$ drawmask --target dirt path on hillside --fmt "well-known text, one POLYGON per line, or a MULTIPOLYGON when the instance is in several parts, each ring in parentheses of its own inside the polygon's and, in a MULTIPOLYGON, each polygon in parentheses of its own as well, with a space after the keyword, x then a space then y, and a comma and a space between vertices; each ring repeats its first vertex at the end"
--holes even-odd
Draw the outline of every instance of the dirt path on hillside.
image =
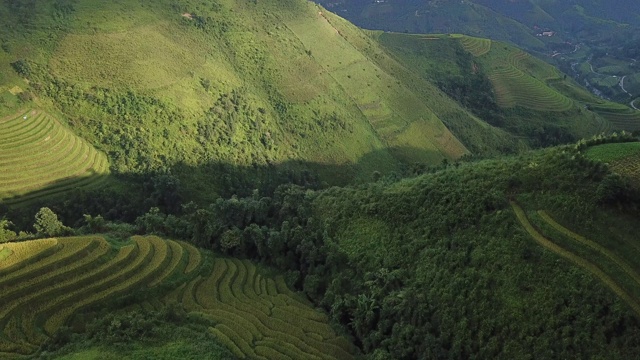
POLYGON ((512 208, 516 214, 518 220, 523 227, 536 242, 545 248, 581 267, 591 273, 607 286, 619 297, 624 301, 640 316, 640 304, 628 293, 612 278, 601 269, 594 264, 551 241, 538 231, 530 222, 524 210, 514 201, 510 201, 512 208))

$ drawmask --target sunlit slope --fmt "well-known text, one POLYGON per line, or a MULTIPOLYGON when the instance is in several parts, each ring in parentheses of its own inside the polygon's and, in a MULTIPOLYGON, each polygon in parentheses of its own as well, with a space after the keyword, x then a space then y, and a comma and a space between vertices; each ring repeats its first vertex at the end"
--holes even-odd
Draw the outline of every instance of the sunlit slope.
MULTIPOLYGON (((452 123, 463 124, 476 122, 474 118, 428 85, 415 84, 403 73, 404 66, 385 52, 366 33, 313 3, 301 0, 248 2, 234 1, 206 4, 188 1, 177 4, 161 1, 145 4, 132 0, 119 4, 81 0, 63 11, 39 1, 34 5, 31 17, 12 17, 5 11, 5 20, 24 30, 23 35, 10 40, 9 52, 1 57, 5 67, 15 72, 8 64, 23 60, 22 77, 29 80, 33 87, 12 77, 0 78, 0 86, 8 88, 16 84, 46 100, 72 120, 80 135, 108 152, 113 170, 120 172, 156 170, 176 164, 200 165, 208 162, 245 166, 297 163, 349 166, 356 177, 369 177, 373 170, 384 172, 397 171, 402 163, 426 162, 434 164, 465 155, 474 144, 462 143, 450 130, 452 123), (52 33, 47 46, 42 46, 44 33, 52 33), (18 51, 25 46, 37 48, 37 52, 18 51)), ((332 182, 341 177, 329 172, 322 179, 332 182)))
POLYGON ((478 59, 487 68, 487 74, 493 83, 499 105, 506 108, 518 106, 541 111, 566 111, 575 106, 572 99, 548 86, 548 82, 562 80, 564 76, 559 70, 534 58, 526 52, 505 44, 496 43, 492 50, 482 55, 478 59))
POLYGON ((452 137, 447 129, 429 107, 421 101, 420 96, 414 93, 403 84, 399 84, 393 73, 389 74, 369 58, 349 41, 349 34, 343 33, 340 25, 335 23, 337 19, 320 7, 308 4, 308 9, 299 16, 285 20, 287 26, 321 67, 326 75, 335 81, 366 118, 378 136, 385 140, 392 147, 409 147, 437 152, 463 154, 464 150, 462 144, 452 137))
MULTIPOLYGON (((209 329, 215 335, 237 356, 253 359, 273 358, 292 359, 352 359, 354 347, 343 338, 337 336, 328 324, 328 317, 310 308, 309 303, 290 291, 285 284, 282 277, 272 278, 264 277, 256 272, 256 267, 251 262, 234 259, 220 259, 215 261, 211 272, 198 277, 176 290, 164 299, 164 303, 173 301, 183 304, 185 308, 216 324, 209 329)), ((160 304, 144 303, 142 307, 155 308, 160 304)))
POLYGON ((40 110, 30 110, 0 119, 0 202, 11 204, 17 203, 11 198, 29 193, 27 197, 22 196, 17 201, 24 202, 37 197, 54 195, 79 188, 94 186, 100 181, 101 175, 109 174, 109 164, 105 155, 77 136, 52 116, 40 110))
POLYGON ((612 127, 608 121, 585 109, 585 104, 599 100, 552 66, 511 45, 486 39, 457 34, 444 35, 440 34, 423 35, 395 33, 378 33, 378 40, 392 54, 414 71, 414 76, 428 79, 487 123, 528 139, 539 146, 585 137, 608 130, 612 127), (562 135, 540 135, 545 133, 562 135), (559 136, 566 138, 558 141, 559 136))
POLYGON ((308 302, 289 290, 281 277, 272 278, 261 274, 252 262, 229 259, 212 259, 189 244, 165 240, 152 236, 132 238, 130 244, 116 248, 99 236, 40 240, 0 245, 0 301, 3 305, 0 311, 0 358, 12 358, 31 354, 62 326, 71 324, 74 315, 88 308, 105 307, 122 297, 148 290, 157 289, 145 301, 122 310, 127 311, 139 306, 148 310, 161 310, 167 303, 176 302, 182 304, 186 310, 211 322, 210 331, 235 354, 242 358, 288 358, 351 359, 355 348, 345 339, 337 336, 329 326, 327 317, 313 309, 308 302), (156 292, 158 288, 168 289, 161 293, 156 292))
MULTIPOLYGON (((555 67, 551 66, 523 51, 508 45, 497 42, 490 50, 477 58, 485 66, 489 77, 493 83, 499 105, 505 108, 511 108, 519 106, 538 111, 548 111, 555 112, 568 111, 580 107, 585 107, 606 120, 601 126, 601 131, 614 130, 621 130, 634 131, 640 129, 640 111, 634 110, 627 106, 604 100, 597 97, 578 85, 555 67)), ((463 37, 460 43, 470 42, 463 37)), ((471 47, 469 51, 473 53, 476 49, 471 47)))

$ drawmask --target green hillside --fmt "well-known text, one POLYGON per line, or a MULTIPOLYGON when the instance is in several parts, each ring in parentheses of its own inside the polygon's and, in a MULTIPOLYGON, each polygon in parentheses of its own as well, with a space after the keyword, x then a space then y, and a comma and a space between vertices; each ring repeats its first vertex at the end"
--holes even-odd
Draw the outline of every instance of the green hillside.
POLYGON ((31 106, 62 115, 76 133, 107 154, 114 173, 164 172, 180 164, 201 169, 189 178, 181 175, 187 187, 209 178, 220 183, 218 166, 226 164, 251 167, 271 167, 284 170, 310 169, 319 173, 321 181, 337 184, 370 178, 372 172, 390 173, 399 171, 403 164, 439 164, 443 159, 452 160, 469 153, 492 153, 497 148, 515 149, 515 141, 486 126, 428 82, 414 78, 398 60, 388 55, 376 42, 358 28, 307 1, 267 2, 224 1, 206 5, 195 1, 145 3, 134 1, 116 4, 85 0, 49 2, 6 2, 0 8, 1 29, 0 88, 2 99, 0 114, 14 114, 19 107, 31 106), (337 174, 326 165, 350 167, 348 174, 337 174))
MULTIPOLYGON (((214 258, 185 243, 164 240, 156 237, 134 237, 127 243, 115 246, 99 236, 37 240, 5 244, 1 249, 9 253, 0 263, 0 284, 3 307, 0 320, 3 335, 0 339, 0 355, 4 358, 17 358, 37 352, 43 345, 69 335, 70 328, 81 329, 87 327, 91 309, 108 308, 111 312, 127 314, 129 323, 122 323, 120 329, 111 324, 112 333, 144 330, 131 323, 139 313, 165 311, 170 306, 178 306, 212 335, 208 342, 217 341, 238 358, 287 358, 352 359, 355 348, 344 338, 336 336, 324 314, 313 309, 308 302, 289 290, 281 278, 266 275, 251 262, 234 259, 214 258)), ((72 355, 78 357, 93 358, 97 343, 72 355)), ((188 350, 190 346, 174 341, 173 347, 188 350)), ((153 337, 150 333, 139 334, 153 337)))
POLYGON ((55 114, 77 134, 107 155, 113 175, 171 172, 179 179, 189 199, 213 200, 217 195, 232 195, 238 182, 250 182, 253 188, 272 190, 265 179, 302 178, 311 173, 317 184, 337 185, 370 180, 373 173, 401 173, 414 164, 435 165, 467 155, 485 156, 572 141, 614 128, 635 129, 610 124, 573 101, 598 101, 553 68, 510 46, 467 36, 410 36, 402 34, 365 32, 318 6, 302 0, 257 2, 229 1, 204 5, 193 2, 143 4, 132 0, 120 5, 86 0, 75 2, 8 2, 0 7, 0 19, 13 27, 1 28, 0 77, 0 114, 15 114, 20 108, 33 107, 55 114), (228 166, 248 169, 229 175, 228 166), (444 60, 446 54, 455 54, 457 61, 444 60), (127 14, 114 19, 106 14, 127 14), (462 47, 472 58, 459 52, 462 47))
POLYGON ((584 108, 601 104, 609 104, 591 94, 557 69, 519 49, 504 43, 457 34, 449 35, 411 35, 395 33, 377 33, 378 39, 388 50, 412 68, 418 76, 435 83, 439 88, 486 122, 528 140, 531 145, 546 146, 578 139, 614 129, 634 130, 618 126, 596 112, 584 108))

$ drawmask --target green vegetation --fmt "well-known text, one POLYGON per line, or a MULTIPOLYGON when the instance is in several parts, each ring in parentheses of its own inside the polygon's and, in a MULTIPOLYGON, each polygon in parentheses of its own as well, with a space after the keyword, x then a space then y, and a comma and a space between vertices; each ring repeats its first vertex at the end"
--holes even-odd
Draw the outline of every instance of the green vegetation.
MULTIPOLYGON (((313 4, 298 0, 290 4, 229 2, 212 3, 206 6, 194 1, 141 3, 107 4, 86 0, 72 4, 62 1, 58 7, 41 0, 18 5, 2 4, 0 19, 20 31, 2 30, 0 37, 7 44, 0 61, 10 76, 0 78, 0 89, 19 88, 14 101, 1 104, 2 112, 15 111, 24 103, 59 115, 74 131, 107 155, 114 174, 164 173, 178 166, 196 167, 197 172, 175 172, 194 199, 202 194, 199 183, 210 182, 208 201, 226 190, 221 168, 227 164, 264 169, 269 177, 278 171, 311 170, 328 184, 341 184, 356 180, 368 180, 375 170, 383 174, 400 171, 404 165, 419 162, 433 165, 468 154, 468 147, 479 153, 492 151, 494 145, 481 138, 466 138, 463 144, 448 128, 480 127, 474 118, 428 83, 409 76, 402 65, 362 31, 313 4), (39 49, 33 52, 21 52, 19 44, 39 49), (348 171, 336 171, 325 165, 344 166, 348 171), (15 16, 14 5, 26 16, 15 16), (125 14, 115 18, 104 14, 125 14)), ((486 137, 502 135, 485 128, 486 137)))
MULTIPOLYGON (((488 42, 462 35, 412 35, 384 33, 378 35, 379 42, 405 63, 410 65, 418 77, 424 78, 434 83, 443 91, 485 122, 522 138, 531 146, 537 147, 569 142, 597 133, 610 131, 614 126, 596 113, 585 109, 585 103, 595 103, 599 100, 555 68, 510 45, 498 42, 488 42)), ((501 146, 496 142, 492 142, 492 147, 501 146)), ((462 132, 459 137, 466 139, 462 132)), ((474 133, 482 133, 474 129, 474 133)))
POLYGON ((27 162, 12 147, 40 150, 31 167, 58 174, 46 164, 59 151, 64 162, 103 156, 103 172, 78 189, 80 175, 34 186, 0 204, 0 357, 85 358, 203 357, 355 359, 480 358, 588 358, 631 359, 640 357, 638 208, 640 189, 617 168, 640 165, 635 138, 626 133, 531 152, 526 149, 564 143, 625 125, 606 120, 601 113, 628 114, 626 107, 599 100, 557 70, 505 43, 462 35, 413 35, 361 30, 315 4, 304 1, 192 1, 118 2, 33 0, 28 2, 4 1, 0 9, 0 47, 0 127, 6 126, 7 161, 27 162), (55 147, 43 149, 48 135, 62 137, 55 147), (22 109, 40 109, 25 124, 22 109), (69 234, 77 237, 31 240, 69 234))
POLYGON ((623 159, 629 157, 637 157, 640 153, 640 143, 636 142, 631 142, 629 143, 618 143, 606 144, 590 147, 585 154, 588 157, 594 160, 604 162, 610 162, 623 159))
POLYGON ((31 199, 57 195, 73 189, 101 186, 100 175, 109 174, 108 161, 104 155, 75 135, 55 118, 41 111, 32 110, 22 111, 12 116, 0 120, 0 200, 9 204, 23 204, 31 199), (47 190, 36 192, 44 188, 47 190))
MULTIPOLYGON (((521 224, 534 239, 544 247, 567 259, 590 272, 613 291, 618 296, 623 300, 640 316, 640 303, 638 303, 636 294, 631 295, 615 280, 603 271, 604 267, 598 266, 582 257, 558 245, 544 236, 532 225, 523 209, 513 201, 511 204, 521 224)), ((637 281, 638 275, 629 265, 606 249, 599 245, 574 233, 558 224, 544 212, 540 212, 540 216, 552 227, 570 237, 574 240, 582 244, 590 247, 611 259, 616 265, 622 268, 630 276, 634 278, 636 288, 639 284, 637 281)))

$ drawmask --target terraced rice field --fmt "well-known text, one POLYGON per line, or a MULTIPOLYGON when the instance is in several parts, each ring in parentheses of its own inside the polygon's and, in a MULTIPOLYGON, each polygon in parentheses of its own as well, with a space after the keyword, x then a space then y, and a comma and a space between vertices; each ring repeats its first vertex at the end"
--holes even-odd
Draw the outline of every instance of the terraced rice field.
POLYGON ((329 325, 326 315, 312 308, 308 302, 288 289, 282 277, 273 278, 262 275, 255 265, 246 260, 216 258, 212 261, 193 246, 182 242, 168 241, 152 236, 131 238, 131 244, 116 249, 101 236, 41 240, 4 244, 0 249, 4 257, 0 261, 0 358, 15 358, 31 355, 62 326, 73 324, 74 315, 93 307, 109 307, 118 297, 170 283, 175 288, 162 290, 165 295, 145 299, 117 311, 143 310, 154 311, 162 309, 169 303, 180 303, 186 310, 210 323, 209 331, 240 358, 261 359, 352 359, 357 350, 349 341, 337 335, 329 325), (213 264, 207 270, 203 264, 213 264), (176 285, 176 278, 183 282, 176 285))
POLYGON ((328 320, 324 314, 311 308, 308 303, 289 290, 280 276, 274 279, 259 275, 256 268, 250 261, 233 259, 217 259, 210 274, 205 277, 198 277, 186 285, 181 291, 170 294, 165 301, 179 300, 186 308, 215 324, 209 330, 238 357, 253 359, 352 359, 355 348, 347 340, 336 335, 327 322, 328 320))
POLYGON ((617 112, 601 111, 597 111, 597 113, 611 123, 614 129, 616 130, 635 131, 640 130, 640 111, 633 110, 629 109, 629 111, 625 112, 617 112))
POLYGON ((618 130, 633 131, 640 130, 640 112, 622 104, 610 102, 603 102, 605 103, 592 104, 594 103, 589 104, 591 110, 595 112, 608 121, 612 126, 613 130, 618 130))
POLYGON ((27 202, 37 197, 50 196, 81 187, 96 186, 102 177, 96 175, 105 175, 109 173, 109 165, 106 156, 98 151, 89 144, 74 134, 51 115, 37 110, 23 111, 11 117, 0 120, 0 202, 12 205, 27 202))
MULTIPOLYGON (((568 260, 589 272, 609 288, 621 299, 630 306, 635 313, 640 317, 640 302, 637 297, 632 295, 619 279, 610 275, 611 269, 583 257, 553 241, 532 224, 525 211, 516 203, 512 201, 511 205, 516 215, 518 220, 524 228, 534 239, 540 245, 560 256, 568 260)), ((559 224, 554 220, 545 212, 540 213, 542 220, 559 232, 576 242, 581 246, 585 246, 594 250, 610 260, 614 267, 618 267, 621 272, 630 278, 631 282, 623 283, 626 284, 632 283, 635 288, 640 284, 640 275, 624 260, 612 252, 595 242, 575 233, 559 224)))
POLYGON ((608 164, 611 171, 628 178, 636 187, 640 189, 640 143, 635 142, 629 143, 622 143, 604 144, 592 147, 587 150, 585 154, 588 158, 608 164))
POLYGON ((473 55, 477 57, 481 56, 487 53, 491 50, 492 42, 490 39, 473 37, 469 36, 461 36, 459 40, 464 49, 473 55))
POLYGON ((494 87, 496 94, 497 101, 499 106, 507 108, 519 106, 541 111, 565 111, 570 109, 573 105, 572 100, 549 87, 543 82, 528 75, 514 66, 510 65, 493 69, 488 76, 494 87))
POLYGON ((155 286, 175 274, 181 274, 188 261, 189 253, 178 242, 168 241, 153 236, 132 238, 132 244, 115 250, 102 236, 41 240, 6 244, 2 247, 12 251, 0 264, 0 324, 2 331, 0 338, 0 358, 11 358, 32 353, 60 327, 68 323, 73 314, 85 308, 102 304, 120 295, 155 286))

